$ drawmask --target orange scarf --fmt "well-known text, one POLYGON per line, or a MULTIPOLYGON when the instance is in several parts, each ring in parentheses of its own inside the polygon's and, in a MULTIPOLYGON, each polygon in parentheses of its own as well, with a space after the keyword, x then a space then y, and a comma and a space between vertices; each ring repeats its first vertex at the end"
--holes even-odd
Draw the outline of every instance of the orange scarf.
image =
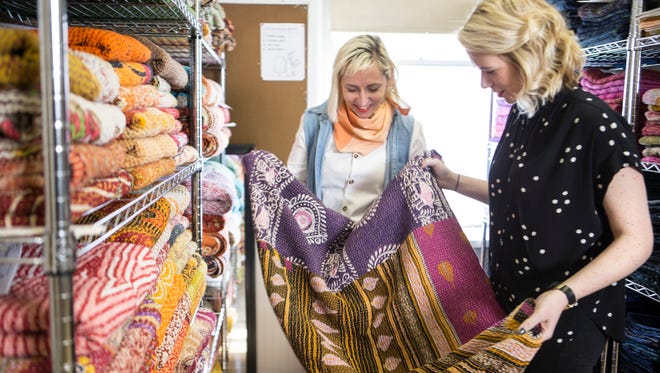
POLYGON ((347 109, 343 101, 338 110, 338 120, 333 126, 334 139, 338 150, 342 152, 354 152, 365 155, 382 145, 386 140, 393 117, 393 106, 386 100, 374 113, 371 118, 365 119, 359 118, 355 113, 347 109))

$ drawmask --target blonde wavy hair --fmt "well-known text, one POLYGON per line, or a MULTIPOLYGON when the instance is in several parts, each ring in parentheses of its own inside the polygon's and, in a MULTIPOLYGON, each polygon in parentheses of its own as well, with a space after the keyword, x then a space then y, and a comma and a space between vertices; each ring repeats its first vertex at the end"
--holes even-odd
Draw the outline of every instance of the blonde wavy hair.
POLYGON ((331 90, 328 100, 327 111, 329 118, 333 123, 337 121, 337 112, 339 104, 343 98, 341 92, 341 79, 345 76, 353 75, 372 66, 377 66, 387 79, 388 87, 386 96, 392 102, 398 103, 400 100, 396 83, 397 69, 390 57, 381 39, 377 36, 364 34, 352 38, 345 43, 338 51, 334 61, 331 90))
POLYGON ((519 70, 522 81, 522 87, 517 97, 517 103, 520 111, 530 117, 534 115, 540 106, 549 101, 563 88, 573 88, 578 85, 585 59, 584 54, 579 45, 573 31, 569 29, 562 14, 544 0, 482 0, 458 32, 458 39, 469 53, 499 55, 511 63, 519 70))

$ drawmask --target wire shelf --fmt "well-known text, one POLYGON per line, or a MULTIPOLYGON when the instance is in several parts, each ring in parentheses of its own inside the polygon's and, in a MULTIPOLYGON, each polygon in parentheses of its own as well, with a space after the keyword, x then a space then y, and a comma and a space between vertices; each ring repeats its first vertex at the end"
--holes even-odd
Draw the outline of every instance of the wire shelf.
POLYGON ((642 285, 632 281, 628 279, 626 279, 626 281, 625 286, 629 289, 639 293, 644 296, 649 298, 655 301, 660 303, 660 296, 654 291, 642 285))
MULTIPOLYGON (((200 29, 199 21, 194 17, 191 9, 181 0, 68 0, 67 5, 67 14, 70 23, 77 25, 97 25, 107 23, 117 27, 142 26, 142 22, 151 23, 157 23, 167 28, 173 23, 186 28, 194 27, 200 29)), ((5 20, 11 20, 36 27, 38 24, 36 10, 36 1, 22 0, 2 0, 0 2, 5 20)), ((133 32, 138 31, 133 28, 133 32)))

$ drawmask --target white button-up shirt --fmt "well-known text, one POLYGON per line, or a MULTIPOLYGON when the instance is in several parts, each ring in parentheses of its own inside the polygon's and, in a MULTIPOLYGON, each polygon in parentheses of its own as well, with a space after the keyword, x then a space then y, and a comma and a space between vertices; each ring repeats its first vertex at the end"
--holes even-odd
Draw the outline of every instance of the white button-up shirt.
MULTIPOLYGON (((357 153, 339 152, 334 141, 334 137, 330 136, 325 150, 322 170, 321 187, 324 205, 343 214, 354 221, 360 220, 370 205, 384 191, 385 181, 386 143, 363 156, 357 153)), ((301 182, 306 183, 307 177, 307 152, 305 135, 302 122, 296 135, 287 163, 289 169, 301 182)), ((413 128, 409 153, 411 158, 422 153, 427 148, 420 123, 415 121, 413 128)))

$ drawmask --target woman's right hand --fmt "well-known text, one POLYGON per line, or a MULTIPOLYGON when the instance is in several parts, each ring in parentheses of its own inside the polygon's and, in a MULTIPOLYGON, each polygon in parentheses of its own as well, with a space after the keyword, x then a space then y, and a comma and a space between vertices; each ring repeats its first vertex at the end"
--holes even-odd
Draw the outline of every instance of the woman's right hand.
POLYGON ((429 167, 432 173, 436 178, 439 185, 444 189, 454 190, 459 176, 455 173, 450 170, 441 159, 437 158, 431 158, 425 159, 422 163, 422 167, 429 167))

